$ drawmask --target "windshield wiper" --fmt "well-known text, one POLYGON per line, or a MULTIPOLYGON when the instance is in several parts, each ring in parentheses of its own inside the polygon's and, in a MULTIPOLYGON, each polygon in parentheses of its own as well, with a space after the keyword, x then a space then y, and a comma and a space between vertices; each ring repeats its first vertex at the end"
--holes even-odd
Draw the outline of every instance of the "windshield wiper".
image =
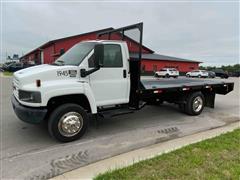
POLYGON ((58 60, 53 63, 52 64, 52 65, 56 65, 60 66, 65 64, 63 60, 58 60))
POLYGON ((59 67, 60 64, 54 62, 52 63, 50 64, 52 65, 58 65, 59 67))

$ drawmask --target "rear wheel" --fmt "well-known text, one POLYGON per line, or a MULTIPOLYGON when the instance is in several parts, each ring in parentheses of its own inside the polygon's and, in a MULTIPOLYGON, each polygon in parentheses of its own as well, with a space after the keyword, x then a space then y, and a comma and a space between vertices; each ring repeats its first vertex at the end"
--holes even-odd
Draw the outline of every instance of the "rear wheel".
POLYGON ((80 106, 76 104, 72 104, 68 103, 70 104, 65 104, 58 107, 53 111, 49 118, 48 125, 48 130, 51 136, 58 140, 62 142, 68 142, 73 141, 80 138, 85 132, 87 128, 88 124, 88 118, 87 114, 84 109, 80 106))
POLYGON ((204 107, 204 100, 205 102, 204 95, 200 92, 195 92, 191 94, 187 97, 186 101, 186 105, 185 103, 184 108, 185 113, 186 113, 190 115, 199 115, 202 111, 204 107))

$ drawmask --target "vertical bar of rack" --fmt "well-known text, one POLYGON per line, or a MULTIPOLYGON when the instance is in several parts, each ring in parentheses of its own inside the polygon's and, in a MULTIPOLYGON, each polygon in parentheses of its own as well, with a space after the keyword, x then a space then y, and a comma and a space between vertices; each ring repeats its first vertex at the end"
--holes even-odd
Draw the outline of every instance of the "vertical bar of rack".
POLYGON ((121 39, 124 40, 124 30, 122 30, 121 35, 121 39))
MULTIPOLYGON (((139 45, 139 57, 137 65, 138 65, 138 70, 137 85, 138 85, 137 89, 139 90, 140 88, 141 72, 141 66, 142 50, 142 43, 143 27, 143 23, 139 23, 141 24, 138 24, 138 28, 140 32, 139 45)), ((137 98, 136 102, 136 106, 139 110, 140 106, 139 108, 139 97, 137 94, 136 98, 137 98)))
POLYGON ((140 35, 140 39, 139 42, 140 40, 139 45, 140 43, 139 48, 139 61, 141 61, 142 55, 142 42, 143 28, 143 23, 140 23, 139 26, 140 35))

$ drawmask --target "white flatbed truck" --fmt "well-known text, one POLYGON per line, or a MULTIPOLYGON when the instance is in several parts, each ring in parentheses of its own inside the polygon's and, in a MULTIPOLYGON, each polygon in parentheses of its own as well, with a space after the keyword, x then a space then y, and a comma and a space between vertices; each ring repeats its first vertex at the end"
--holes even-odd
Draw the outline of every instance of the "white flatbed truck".
POLYGON ((133 25, 109 31, 99 34, 99 37, 103 35, 108 35, 108 40, 85 41, 77 44, 60 57, 51 65, 45 64, 21 70, 14 73, 12 102, 13 108, 18 118, 26 122, 37 124, 47 120, 49 133, 58 140, 64 142, 72 141, 80 138, 85 132, 89 123, 89 114, 93 115, 97 120, 97 114, 114 116, 140 110, 144 105, 153 104, 158 104, 164 101, 178 104, 181 110, 187 114, 192 115, 199 115, 205 106, 214 108, 215 94, 226 94, 233 90, 234 84, 227 82, 212 80, 189 79, 147 80, 141 80, 140 74, 142 35, 143 24, 139 23, 133 25), (129 52, 127 44, 124 40, 124 32, 132 29, 136 29, 140 31, 139 44, 139 57, 134 59, 130 59, 129 52), (122 40, 111 40, 111 33, 118 33, 122 35, 122 40))

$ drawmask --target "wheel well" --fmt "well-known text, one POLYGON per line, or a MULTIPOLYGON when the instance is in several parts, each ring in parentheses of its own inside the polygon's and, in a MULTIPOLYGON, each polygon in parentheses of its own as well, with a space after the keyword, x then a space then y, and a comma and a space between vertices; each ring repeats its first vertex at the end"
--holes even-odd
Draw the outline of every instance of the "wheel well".
POLYGON ((50 112, 54 109, 60 105, 68 103, 74 103, 79 105, 83 108, 88 112, 91 112, 91 109, 90 104, 86 96, 82 94, 74 94, 70 95, 67 95, 54 97, 49 100, 47 105, 48 109, 49 113, 50 112))

